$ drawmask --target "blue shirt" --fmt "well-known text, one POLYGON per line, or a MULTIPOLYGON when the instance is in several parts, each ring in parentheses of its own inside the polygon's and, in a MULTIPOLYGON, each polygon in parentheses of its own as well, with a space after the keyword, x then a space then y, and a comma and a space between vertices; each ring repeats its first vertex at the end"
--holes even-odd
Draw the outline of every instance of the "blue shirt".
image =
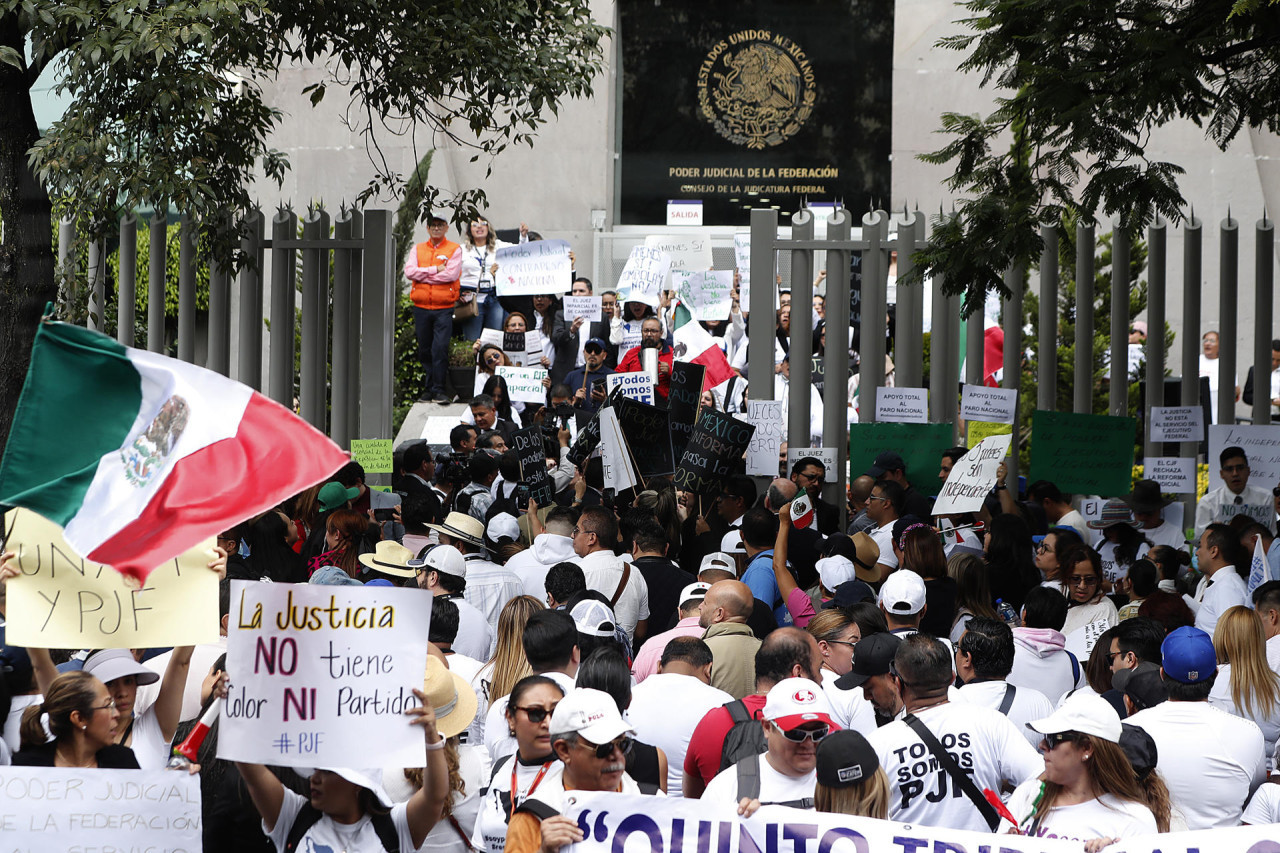
POLYGON ((794 623, 782 599, 773 569, 773 548, 758 553, 749 564, 741 579, 751 590, 754 598, 764 601, 773 608, 775 618, 779 626, 787 626, 794 623))

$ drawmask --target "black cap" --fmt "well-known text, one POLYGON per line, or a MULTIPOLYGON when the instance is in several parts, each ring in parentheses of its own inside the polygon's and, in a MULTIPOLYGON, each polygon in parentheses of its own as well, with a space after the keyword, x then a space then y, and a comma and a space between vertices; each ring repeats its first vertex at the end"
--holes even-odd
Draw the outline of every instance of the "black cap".
POLYGON ((833 592, 833 597, 821 605, 823 610, 850 606, 865 601, 875 603, 876 595, 872 587, 863 581, 856 579, 839 584, 833 592))
POLYGON ((841 689, 852 689, 862 686, 870 677, 887 674, 901 640, 899 636, 886 632, 881 632, 864 638, 854 646, 852 670, 836 680, 836 686, 841 689))
POLYGON ((1119 745, 1128 758, 1139 780, 1143 780, 1156 768, 1158 761, 1158 751, 1156 743, 1150 735, 1141 727, 1126 723, 1122 723, 1122 733, 1119 740, 1119 745))
POLYGON ((1160 667, 1150 662, 1142 661, 1135 668, 1122 670, 1112 674, 1112 687, 1130 698, 1138 710, 1149 708, 1166 701, 1168 697, 1167 687, 1161 676, 1160 667))
POLYGON ((879 767, 877 754, 863 735, 857 731, 849 729, 832 733, 821 741, 817 749, 816 772, 817 782, 828 787, 845 788, 871 778, 879 767))
POLYGON ((903 459, 897 452, 891 451, 882 451, 875 459, 872 465, 865 473, 870 476, 878 478, 887 471, 901 470, 905 470, 905 464, 903 459))

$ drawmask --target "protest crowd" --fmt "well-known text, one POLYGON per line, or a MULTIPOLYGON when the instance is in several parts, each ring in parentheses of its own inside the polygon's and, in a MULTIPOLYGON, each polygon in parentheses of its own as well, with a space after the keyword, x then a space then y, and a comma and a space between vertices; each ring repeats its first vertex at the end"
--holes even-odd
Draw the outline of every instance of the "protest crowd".
MULTIPOLYGON (((835 474, 818 456, 782 457, 771 480, 746 475, 745 441, 732 437, 745 409, 745 329, 734 286, 726 320, 696 322, 729 372, 703 362, 689 385, 678 298, 629 301, 575 277, 569 297, 599 296, 599 319, 569 318, 559 296, 499 297, 495 239, 486 222, 474 223, 460 246, 441 219, 405 262, 426 382, 422 402, 446 402, 443 350, 456 325, 476 344, 477 385, 444 453, 418 442, 397 450, 391 492, 378 489, 356 461, 270 510, 221 532, 210 570, 219 574, 220 641, 170 649, 47 649, 0 643, 0 765, 160 769, 219 701, 227 708, 246 673, 228 668, 228 638, 247 617, 234 603, 244 584, 414 589, 431 593, 427 666, 402 712, 423 738, 414 766, 308 769, 220 759, 216 714, 194 757, 202 798, 204 849, 551 853, 584 838, 566 811, 576 792, 601 791, 702 800, 746 816, 767 804, 931 827, 1073 839, 1090 852, 1135 835, 1280 822, 1280 581, 1250 582, 1252 560, 1280 568, 1280 487, 1251 478, 1247 452, 1231 446, 1217 458, 1223 485, 1201 498, 1189 533, 1164 517, 1170 501, 1154 481, 1141 480, 1086 521, 1077 498, 1045 479, 1007 488, 1003 468, 968 512, 935 513, 935 498, 972 453, 963 446, 942 453, 937 473, 907 471, 905 447, 885 449, 851 478, 843 508, 822 497, 835 474), (541 367, 542 398, 515 399, 499 367, 541 367), (615 372, 650 377, 634 394, 605 382, 615 372)), ((777 315, 778 383, 785 383, 792 312, 785 299, 777 315)), ((815 354, 825 332, 821 302, 812 307, 815 354)), ((22 582, 12 554, 6 554, 0 580, 22 582)))

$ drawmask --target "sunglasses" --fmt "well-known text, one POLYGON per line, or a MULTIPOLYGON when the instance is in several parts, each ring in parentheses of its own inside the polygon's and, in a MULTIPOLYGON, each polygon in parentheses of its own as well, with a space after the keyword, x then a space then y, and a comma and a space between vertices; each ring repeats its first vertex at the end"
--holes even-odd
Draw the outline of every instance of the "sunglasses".
POLYGON ((594 751, 596 758, 603 760, 608 759, 616 748, 625 756, 630 754, 634 742, 632 738, 625 736, 613 741, 603 744, 595 744, 579 736, 579 744, 590 751, 594 751))
POLYGON ((1078 740, 1077 734, 1073 732, 1058 732, 1060 733, 1044 734, 1043 741, 1050 751, 1054 749, 1063 742, 1074 742, 1078 740))
POLYGON ((817 728, 803 729, 805 728, 796 728, 788 731, 775 726, 779 731, 783 737, 790 741, 798 743, 802 743, 807 739, 812 739, 815 744, 821 741, 830 734, 830 726, 821 723, 817 728))
POLYGON ((1089 576, 1072 576, 1067 579, 1067 583, 1071 586, 1096 586, 1099 582, 1099 578, 1095 575, 1089 576))
POLYGON ((1274 497, 1280 497, 1280 487, 1275 487, 1271 490, 1274 497))
POLYGON ((552 714, 554 709, 549 709, 535 706, 525 707, 516 705, 515 710, 524 712, 531 723, 542 723, 548 716, 552 714))

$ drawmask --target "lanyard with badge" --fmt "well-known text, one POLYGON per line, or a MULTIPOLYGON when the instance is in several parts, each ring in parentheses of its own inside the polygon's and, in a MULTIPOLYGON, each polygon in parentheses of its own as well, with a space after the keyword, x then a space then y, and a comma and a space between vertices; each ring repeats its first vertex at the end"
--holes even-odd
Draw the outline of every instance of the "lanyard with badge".
MULTIPOLYGON (((553 759, 544 763, 536 775, 529 789, 519 798, 520 802, 529 799, 534 793, 556 759, 553 759)), ((517 804, 518 785, 517 780, 517 768, 519 759, 512 761, 511 786, 510 784, 511 800, 510 817, 513 817, 517 804)))
POLYGON ((488 267, 486 263, 489 254, 487 245, 483 252, 478 252, 475 256, 479 269, 479 274, 478 289, 483 291, 493 289, 493 282, 488 276, 488 267))

